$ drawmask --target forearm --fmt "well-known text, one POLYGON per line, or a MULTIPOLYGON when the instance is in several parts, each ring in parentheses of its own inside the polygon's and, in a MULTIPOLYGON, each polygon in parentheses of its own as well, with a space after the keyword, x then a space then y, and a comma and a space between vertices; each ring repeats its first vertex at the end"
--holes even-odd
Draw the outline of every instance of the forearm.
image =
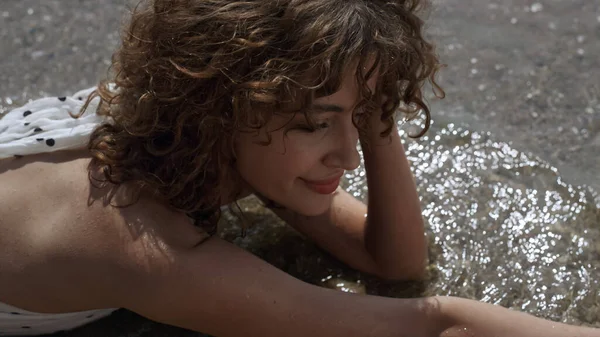
POLYGON ((363 144, 363 151, 367 175, 368 189, 368 211, 367 226, 365 232, 365 242, 366 248, 384 274, 392 278, 420 278, 424 272, 427 255, 424 227, 420 204, 414 180, 400 137, 394 127, 390 138, 369 140, 370 147, 363 144))
POLYGON ((449 324, 440 337, 461 337, 465 336, 480 337, 488 336, 549 337, 600 337, 600 330, 589 328, 573 326, 542 319, 525 313, 507 309, 498 305, 493 305, 466 299, 453 297, 435 297, 439 310, 435 313, 442 316, 438 319, 449 324))

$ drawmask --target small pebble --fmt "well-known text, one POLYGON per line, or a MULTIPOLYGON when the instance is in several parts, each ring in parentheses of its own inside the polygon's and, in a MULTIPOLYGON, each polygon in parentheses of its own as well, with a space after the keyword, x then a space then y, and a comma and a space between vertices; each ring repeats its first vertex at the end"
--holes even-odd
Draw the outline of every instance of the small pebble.
POLYGON ((45 51, 39 50, 37 51, 35 51, 31 53, 31 57, 32 59, 36 59, 43 56, 44 54, 45 56, 45 51))
POLYGON ((540 3, 535 3, 531 5, 531 12, 535 13, 543 10, 543 5, 540 3))

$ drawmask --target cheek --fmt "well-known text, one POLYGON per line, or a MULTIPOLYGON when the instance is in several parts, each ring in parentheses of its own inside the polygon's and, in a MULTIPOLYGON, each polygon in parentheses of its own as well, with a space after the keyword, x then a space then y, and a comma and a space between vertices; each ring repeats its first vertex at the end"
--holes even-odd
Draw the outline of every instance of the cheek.
POLYGON ((237 148, 238 157, 237 164, 237 168, 241 176, 250 184, 287 185, 292 183, 295 178, 307 176, 311 169, 319 161, 315 151, 299 148, 290 142, 284 142, 273 137, 272 141, 270 145, 262 145, 253 143, 251 140, 243 140, 237 148))

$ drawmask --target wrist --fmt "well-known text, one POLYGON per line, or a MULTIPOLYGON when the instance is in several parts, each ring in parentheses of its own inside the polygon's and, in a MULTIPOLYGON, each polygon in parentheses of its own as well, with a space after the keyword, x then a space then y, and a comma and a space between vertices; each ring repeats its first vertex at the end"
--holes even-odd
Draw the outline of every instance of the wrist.
MULTIPOLYGON (((377 137, 381 138, 381 133, 385 131, 389 128, 390 128, 390 125, 386 119, 386 121, 382 121, 378 115, 376 119, 375 116, 372 116, 367 132, 368 136, 371 137, 377 137)), ((391 132, 397 131, 397 124, 395 119, 391 125, 391 132)))
POLYGON ((514 310, 510 310, 502 306, 456 297, 443 297, 439 296, 435 298, 438 303, 437 315, 443 332, 440 336, 446 337, 455 336, 462 336, 468 333, 478 336, 512 336, 529 337, 546 336, 550 337, 567 336, 596 336, 596 330, 588 329, 542 319, 526 313, 514 310))
POLYGON ((371 128, 365 132, 365 134, 360 137, 360 141, 363 151, 371 152, 376 149, 384 146, 385 145, 390 145, 396 142, 401 143, 400 136, 398 132, 398 128, 396 124, 393 124, 389 133, 387 136, 382 136, 381 133, 385 131, 387 127, 383 124, 375 128, 371 128))

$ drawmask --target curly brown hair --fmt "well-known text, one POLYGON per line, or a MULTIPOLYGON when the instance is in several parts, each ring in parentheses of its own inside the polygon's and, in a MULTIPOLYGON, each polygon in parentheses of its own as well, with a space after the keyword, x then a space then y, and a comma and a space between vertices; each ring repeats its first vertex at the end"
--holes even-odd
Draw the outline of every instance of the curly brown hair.
MULTIPOLYGON (((388 126, 382 137, 389 136, 398 110, 411 117, 421 110, 426 118, 425 132, 429 126, 430 112, 422 97, 422 86, 429 79, 439 96, 444 94, 435 81, 435 75, 440 66, 432 44, 423 37, 423 21, 418 15, 427 2, 416 0, 250 0, 242 1, 220 0, 155 0, 136 5, 122 36, 122 44, 112 57, 113 78, 103 80, 87 102, 97 96, 101 98, 97 113, 111 117, 111 122, 99 126, 92 134, 88 146, 92 156, 90 167, 101 168, 104 180, 119 186, 126 183, 149 188, 173 208, 193 215, 201 227, 213 233, 220 213, 222 182, 240 180, 234 169, 235 157, 234 140, 239 131, 261 129, 275 112, 305 112, 315 98, 332 94, 340 87, 342 77, 350 65, 358 65, 356 76, 367 112, 382 111, 381 118, 388 126), (377 67, 379 75, 376 93, 371 93, 365 82, 377 67)), ((355 123, 361 133, 369 126, 355 123)), ((233 198, 241 191, 231 191, 233 198)))

